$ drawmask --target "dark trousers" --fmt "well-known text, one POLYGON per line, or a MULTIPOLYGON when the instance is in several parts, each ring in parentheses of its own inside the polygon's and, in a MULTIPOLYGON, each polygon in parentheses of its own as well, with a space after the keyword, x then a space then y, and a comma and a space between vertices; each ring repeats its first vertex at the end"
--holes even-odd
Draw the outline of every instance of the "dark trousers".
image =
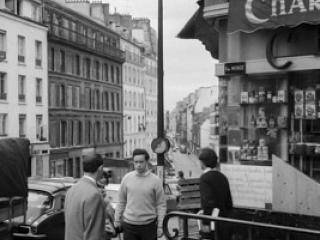
POLYGON ((129 224, 124 222, 122 223, 124 240, 156 240, 157 238, 157 226, 156 221, 154 221, 150 223, 145 225, 137 225, 129 224))

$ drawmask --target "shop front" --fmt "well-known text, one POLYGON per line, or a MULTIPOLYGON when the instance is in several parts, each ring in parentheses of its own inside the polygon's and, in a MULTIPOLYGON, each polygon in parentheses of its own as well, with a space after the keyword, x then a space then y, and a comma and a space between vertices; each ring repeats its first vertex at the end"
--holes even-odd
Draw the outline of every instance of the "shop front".
POLYGON ((271 1, 222 0, 218 1, 200 1, 200 8, 180 33, 180 38, 196 38, 202 41, 213 57, 219 60, 214 71, 219 78, 219 110, 220 154, 221 170, 229 177, 235 204, 242 207, 254 207, 301 214, 320 216, 320 209, 316 200, 320 197, 320 70, 320 16, 317 4, 312 1, 271 1), (282 194, 288 194, 285 199, 282 194), (310 195, 307 199, 304 194, 310 195))

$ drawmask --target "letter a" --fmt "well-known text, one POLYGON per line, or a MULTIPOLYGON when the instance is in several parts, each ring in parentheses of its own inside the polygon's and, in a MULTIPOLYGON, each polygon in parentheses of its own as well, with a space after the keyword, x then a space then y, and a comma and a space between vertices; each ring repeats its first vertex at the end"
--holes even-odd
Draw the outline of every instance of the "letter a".
POLYGON ((300 8, 300 11, 298 12, 306 12, 306 8, 305 8, 303 0, 293 0, 293 2, 292 3, 289 11, 288 14, 292 14, 293 13, 293 9, 296 8, 300 8))

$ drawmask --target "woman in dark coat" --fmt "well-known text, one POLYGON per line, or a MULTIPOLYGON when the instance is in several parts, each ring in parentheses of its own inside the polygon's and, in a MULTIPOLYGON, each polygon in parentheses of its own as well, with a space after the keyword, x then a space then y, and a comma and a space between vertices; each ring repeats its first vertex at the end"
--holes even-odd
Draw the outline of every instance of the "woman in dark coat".
MULTIPOLYGON (((209 148, 205 148, 200 151, 199 158, 203 172, 200 178, 200 187, 201 207, 204 215, 211 215, 213 210, 216 208, 219 209, 219 216, 224 217, 228 217, 230 214, 233 206, 231 194, 228 180, 224 174, 216 170, 217 164, 217 156, 214 150, 209 148)), ((216 224, 219 237, 219 239, 227 240, 230 238, 229 235, 228 230, 226 225, 221 223, 222 224, 216 224)), ((210 232, 210 221, 203 221, 203 232, 210 232)))

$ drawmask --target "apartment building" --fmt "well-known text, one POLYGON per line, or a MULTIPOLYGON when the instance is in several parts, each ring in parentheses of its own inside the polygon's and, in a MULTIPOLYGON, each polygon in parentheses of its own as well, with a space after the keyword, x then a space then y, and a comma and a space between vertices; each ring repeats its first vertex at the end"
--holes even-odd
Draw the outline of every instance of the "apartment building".
POLYGON ((88 2, 84 2, 86 8, 82 8, 82 11, 75 11, 78 9, 68 7, 66 3, 62 4, 52 1, 45 1, 45 22, 49 27, 48 43, 49 89, 49 122, 51 151, 50 158, 50 176, 68 176, 79 177, 82 173, 82 157, 85 151, 95 148, 96 152, 108 159, 121 159, 123 150, 122 119, 123 112, 122 103, 122 64, 124 60, 124 55, 120 48, 120 35, 105 27, 103 22, 89 16, 97 10, 96 5, 92 5, 88 2))
POLYGON ((32 157, 29 163, 30 169, 29 175, 49 176, 49 155, 48 132, 48 98, 47 89, 48 85, 47 64, 47 27, 42 24, 42 9, 40 0, 4 0, 0 2, 0 138, 15 137, 29 138, 31 145, 31 151, 32 157))

